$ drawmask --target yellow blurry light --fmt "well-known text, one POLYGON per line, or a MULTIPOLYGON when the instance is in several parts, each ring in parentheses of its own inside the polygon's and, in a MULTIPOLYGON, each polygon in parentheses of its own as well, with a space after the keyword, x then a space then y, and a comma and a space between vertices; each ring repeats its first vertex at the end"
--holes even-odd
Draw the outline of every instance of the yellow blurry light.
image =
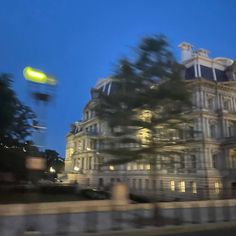
POLYGON ((35 69, 31 67, 25 67, 23 73, 25 79, 35 83, 46 84, 52 85, 56 85, 57 82, 56 79, 50 76, 48 76, 43 72, 39 70, 35 69))
POLYGON ((46 83, 47 81, 47 84, 52 85, 56 85, 57 83, 56 79, 52 78, 54 77, 49 77, 48 75, 47 79, 46 83))
POLYGON ((110 171, 113 171, 115 169, 113 165, 110 165, 109 168, 110 171))
POLYGON ((45 84, 47 81, 47 75, 44 73, 38 70, 34 69, 30 67, 26 67, 23 72, 25 78, 30 81, 37 83, 40 83, 45 84))

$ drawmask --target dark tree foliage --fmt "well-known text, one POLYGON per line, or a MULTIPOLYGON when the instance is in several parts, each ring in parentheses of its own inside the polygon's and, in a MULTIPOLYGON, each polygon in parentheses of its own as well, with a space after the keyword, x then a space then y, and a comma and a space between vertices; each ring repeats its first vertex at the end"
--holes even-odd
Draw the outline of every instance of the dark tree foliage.
POLYGON ((14 91, 12 87, 12 80, 10 74, 2 74, 0 77, 0 135, 0 142, 6 145, 13 140, 18 141, 16 142, 22 143, 29 137, 32 131, 32 124, 35 119, 35 115, 28 106, 23 105, 20 101, 16 96, 14 91))
POLYGON ((22 104, 16 95, 12 87, 12 82, 11 75, 7 74, 1 74, 0 77, 0 172, 5 172, 12 173, 17 180, 26 178, 25 158, 29 153, 29 145, 27 140, 31 134, 32 130, 32 126, 33 120, 35 123, 35 115, 30 108, 22 104))
POLYGON ((62 172, 64 168, 64 161, 60 156, 58 152, 54 150, 46 149, 44 152, 44 156, 46 160, 46 164, 47 166, 46 170, 49 171, 50 171, 50 167, 53 167, 57 173, 60 172, 62 172))
POLYGON ((184 153, 188 147, 187 138, 189 134, 191 123, 191 118, 188 111, 191 107, 190 94, 187 88, 186 83, 183 79, 183 67, 177 63, 169 48, 169 46, 164 36, 154 36, 143 39, 137 50, 136 58, 134 60, 122 59, 119 63, 118 68, 112 77, 113 81, 117 88, 116 92, 108 95, 101 92, 96 101, 96 105, 95 110, 99 118, 107 123, 111 133, 110 137, 103 140, 103 147, 100 151, 107 154, 111 154, 113 158, 106 164, 120 164, 143 159, 150 161, 153 157, 156 161, 158 156, 173 156, 180 155, 184 153))

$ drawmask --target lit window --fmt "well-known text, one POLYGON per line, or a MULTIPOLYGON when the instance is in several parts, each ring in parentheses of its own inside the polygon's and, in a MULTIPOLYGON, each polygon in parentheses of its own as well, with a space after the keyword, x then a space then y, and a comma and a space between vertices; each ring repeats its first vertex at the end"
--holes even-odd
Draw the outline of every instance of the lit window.
POLYGON ((190 183, 191 185, 191 189, 192 193, 195 193, 196 195, 197 191, 197 186, 196 182, 192 182, 190 183))
POLYGON ((141 164, 139 164, 139 170, 144 170, 144 166, 141 162, 141 164))
POLYGON ((219 194, 220 192, 220 182, 215 182, 214 186, 215 184, 215 194, 219 194))
POLYGON ((142 111, 142 112, 140 116, 140 119, 145 122, 150 122, 151 121, 151 117, 152 117, 151 111, 147 110, 146 110, 142 111))
POLYGON ((146 164, 146 170, 150 170, 151 169, 151 165, 150 164, 146 164))
POLYGON ((185 183, 186 182, 182 181, 180 182, 179 183, 179 191, 181 192, 185 192, 185 183))
POLYGON ((145 128, 143 129, 142 129, 138 132, 137 136, 139 140, 140 140, 142 144, 148 144, 150 141, 151 135, 150 130, 149 130, 145 128))
POLYGON ((127 164, 127 170, 131 170, 131 164, 127 164))
POLYGON ((170 189, 171 191, 175 191, 175 181, 171 180, 173 181, 170 181, 170 189))

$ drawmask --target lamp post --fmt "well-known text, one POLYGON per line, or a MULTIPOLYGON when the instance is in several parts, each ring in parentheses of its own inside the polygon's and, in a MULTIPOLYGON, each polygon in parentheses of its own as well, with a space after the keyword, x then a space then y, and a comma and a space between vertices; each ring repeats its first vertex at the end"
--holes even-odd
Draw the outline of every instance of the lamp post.
POLYGON ((38 180, 41 178, 43 171, 46 167, 46 162, 42 155, 42 152, 45 145, 46 125, 46 116, 45 118, 46 111, 46 107, 50 102, 53 96, 52 89, 57 83, 56 79, 37 69, 28 66, 24 68, 23 73, 24 77, 27 81, 29 85, 29 93, 30 97, 34 103, 33 108, 36 114, 37 118, 37 123, 33 123, 32 126, 34 128, 33 137, 33 143, 30 148, 30 152, 29 156, 26 161, 26 166, 29 172, 29 179, 33 184, 37 184, 38 180))

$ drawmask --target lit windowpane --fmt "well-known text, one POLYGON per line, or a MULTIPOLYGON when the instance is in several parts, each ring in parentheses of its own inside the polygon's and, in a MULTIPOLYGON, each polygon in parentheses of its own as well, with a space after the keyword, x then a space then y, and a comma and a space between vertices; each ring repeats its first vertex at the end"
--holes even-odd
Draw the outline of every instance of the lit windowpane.
POLYGON ((182 181, 180 182, 179 183, 179 191, 181 192, 185 192, 185 183, 186 182, 182 181))
POLYGON ((146 164, 146 170, 150 170, 151 168, 150 164, 146 164))
POLYGON ((196 182, 191 182, 191 185, 192 193, 197 193, 197 186, 196 182))
POLYGON ((175 191, 175 181, 171 180, 173 181, 170 181, 170 187, 171 191, 175 191))
POLYGON ((220 193, 220 183, 219 182, 215 182, 215 193, 218 194, 220 193))

